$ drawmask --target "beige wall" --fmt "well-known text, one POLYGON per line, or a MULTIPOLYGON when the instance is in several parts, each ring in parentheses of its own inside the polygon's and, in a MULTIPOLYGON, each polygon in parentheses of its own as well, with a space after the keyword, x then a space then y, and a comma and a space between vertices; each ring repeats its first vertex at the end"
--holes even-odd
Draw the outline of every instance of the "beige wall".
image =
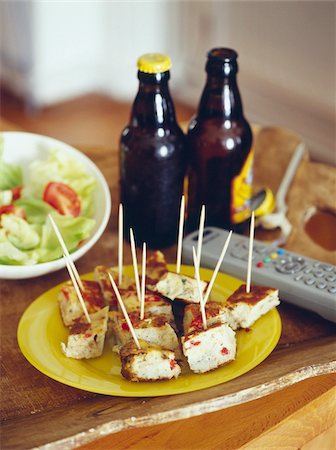
POLYGON ((133 99, 137 88, 136 61, 140 54, 150 51, 167 52, 173 60, 171 87, 175 97, 185 101, 196 107, 204 84, 205 77, 204 68, 207 50, 215 46, 231 46, 239 52, 239 83, 247 116, 250 121, 262 124, 289 127, 303 136, 314 159, 330 163, 335 161, 335 1, 202 1, 184 0, 153 2, 141 0, 113 2, 22 2, 0 1, 0 31, 1 77, 17 92, 24 95, 37 107, 94 91, 100 91, 119 99, 129 101, 133 99))
POLYGON ((207 51, 214 46, 228 46, 236 49, 239 54, 239 82, 244 103, 246 114, 250 120, 265 125, 278 125, 288 127, 303 135, 314 159, 335 163, 335 2, 314 1, 310 2, 305 1, 289 2, 282 1, 256 2, 224 2, 184 2, 175 5, 177 20, 183 23, 181 30, 181 52, 177 69, 177 76, 184 79, 183 88, 177 92, 178 96, 192 104, 197 104, 205 79, 204 67, 207 51))

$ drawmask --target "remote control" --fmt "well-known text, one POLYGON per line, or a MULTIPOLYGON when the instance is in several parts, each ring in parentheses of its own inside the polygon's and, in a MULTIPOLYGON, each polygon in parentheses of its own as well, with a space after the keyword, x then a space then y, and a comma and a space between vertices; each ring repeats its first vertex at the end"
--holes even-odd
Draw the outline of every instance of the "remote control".
MULTIPOLYGON (((313 311, 329 321, 336 322, 336 266, 325 263, 273 246, 261 241, 255 240, 253 244, 253 252, 251 282, 255 284, 270 286, 279 289, 279 298, 300 307, 313 311)), ((220 269, 223 272, 246 281, 249 238, 244 236, 233 233, 227 251, 220 269)), ((212 268, 216 266, 225 241, 229 233, 225 230, 213 227, 204 228, 201 261, 201 266, 212 268)), ((198 230, 184 238, 183 245, 183 259, 185 263, 193 264, 192 249, 193 245, 197 250, 198 230)))

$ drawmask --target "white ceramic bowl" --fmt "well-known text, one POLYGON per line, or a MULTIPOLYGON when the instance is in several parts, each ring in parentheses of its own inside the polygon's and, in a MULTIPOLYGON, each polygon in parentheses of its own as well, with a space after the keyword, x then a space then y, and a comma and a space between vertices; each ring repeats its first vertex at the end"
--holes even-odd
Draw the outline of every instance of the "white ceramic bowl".
MULTIPOLYGON (((95 213, 93 218, 95 219, 96 223, 90 237, 82 243, 80 247, 75 251, 71 253, 72 259, 75 261, 84 255, 98 240, 106 228, 111 212, 111 199, 109 189, 106 181, 101 172, 91 160, 78 150, 67 144, 53 138, 41 135, 23 132, 5 132, 0 133, 4 138, 4 158, 7 162, 19 164, 25 173, 24 169, 31 161, 45 157, 45 153, 52 149, 56 149, 65 153, 81 162, 89 174, 95 178, 96 182, 96 188, 94 192, 95 213)), ((37 277, 60 269, 65 267, 64 259, 61 258, 56 260, 39 264, 22 266, 18 265, 0 265, 0 279, 21 279, 37 277)))

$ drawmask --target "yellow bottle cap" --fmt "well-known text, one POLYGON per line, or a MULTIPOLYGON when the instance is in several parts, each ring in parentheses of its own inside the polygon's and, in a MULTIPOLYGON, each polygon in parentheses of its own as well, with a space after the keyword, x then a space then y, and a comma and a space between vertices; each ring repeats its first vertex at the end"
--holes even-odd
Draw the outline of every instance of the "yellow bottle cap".
POLYGON ((254 209, 255 217, 259 217, 270 213, 275 209, 276 203, 275 198, 272 192, 269 188, 265 188, 255 196, 256 200, 258 195, 260 196, 260 202, 258 206, 254 209))
POLYGON ((169 71, 172 65, 171 60, 168 56, 158 53, 149 53, 143 55, 138 59, 137 66, 140 71, 146 73, 159 73, 169 71))

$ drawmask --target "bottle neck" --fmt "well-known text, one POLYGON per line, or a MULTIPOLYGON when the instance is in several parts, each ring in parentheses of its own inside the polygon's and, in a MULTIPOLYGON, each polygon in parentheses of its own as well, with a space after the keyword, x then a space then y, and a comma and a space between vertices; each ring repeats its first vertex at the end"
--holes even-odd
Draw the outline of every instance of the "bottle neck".
POLYGON ((236 73, 230 73, 228 76, 223 73, 209 73, 209 70, 208 73, 206 84, 202 94, 198 110, 198 117, 203 118, 224 118, 230 120, 236 120, 243 117, 243 110, 241 98, 238 87, 236 77, 236 73))
POLYGON ((147 128, 162 128, 166 129, 176 125, 176 119, 174 105, 169 91, 168 82, 170 77, 169 72, 154 74, 148 74, 138 71, 139 85, 138 92, 134 101, 131 116, 131 125, 136 127, 147 128))

